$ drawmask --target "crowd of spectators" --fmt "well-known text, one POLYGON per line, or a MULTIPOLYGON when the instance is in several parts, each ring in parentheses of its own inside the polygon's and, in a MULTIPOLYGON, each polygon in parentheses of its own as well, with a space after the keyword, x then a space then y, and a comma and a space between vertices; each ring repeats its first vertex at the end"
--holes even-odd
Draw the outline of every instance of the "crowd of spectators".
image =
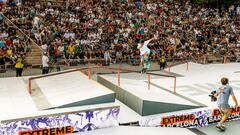
MULTIPOLYGON (((29 35, 41 46, 43 50, 48 52, 51 58, 77 59, 81 60, 94 59, 98 60, 103 59, 107 52, 110 55, 112 62, 127 61, 134 62, 134 59, 138 59, 139 55, 137 48, 137 43, 142 40, 146 40, 152 37, 157 31, 160 33, 157 41, 149 44, 151 51, 151 56, 153 60, 163 56, 171 59, 200 58, 205 55, 213 55, 222 56, 227 55, 230 57, 237 58, 239 54, 240 40, 240 7, 235 5, 227 8, 216 9, 208 8, 193 4, 187 0, 178 2, 171 0, 146 0, 142 1, 134 0, 81 0, 80 4, 79 2, 68 3, 66 2, 59 6, 55 6, 54 3, 45 3, 28 1, 19 6, 9 7, 5 13, 7 17, 28 35, 29 35)), ((25 46, 21 43, 19 44, 25 46)))
POLYGON ((29 52, 31 48, 31 47, 27 39, 23 36, 17 33, 17 28, 12 25, 8 25, 4 20, 5 19, 3 15, 1 13, 0 16, 0 63, 1 69, 5 69, 6 62, 10 64, 8 65, 12 65, 16 64, 17 59, 21 57, 22 58, 24 58, 28 51, 29 52))

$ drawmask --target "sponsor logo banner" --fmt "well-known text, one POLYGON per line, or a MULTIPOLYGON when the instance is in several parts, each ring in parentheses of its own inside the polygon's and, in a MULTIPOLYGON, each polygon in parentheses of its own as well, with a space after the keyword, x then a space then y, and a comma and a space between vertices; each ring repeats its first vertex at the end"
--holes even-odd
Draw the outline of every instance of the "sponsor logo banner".
MULTIPOLYGON (((186 113, 177 115, 178 114, 167 116, 163 116, 159 118, 145 118, 140 121, 139 122, 140 126, 152 126, 171 127, 178 127, 189 128, 202 127, 207 126, 207 125, 216 123, 220 121, 222 116, 220 110, 218 109, 205 109, 190 113, 186 113)), ((236 108, 238 109, 231 109, 231 115, 230 115, 228 120, 236 120, 240 119, 240 107, 236 108)))
POLYGON ((64 127, 60 127, 52 128, 48 128, 36 130, 31 130, 21 131, 17 134, 20 135, 60 135, 73 133, 74 129, 74 127, 68 126, 64 127))
POLYGON ((69 114, 58 114, 60 115, 42 117, 38 118, 34 118, 16 121, 5 123, 0 123, 0 135, 54 135, 59 135, 71 133, 88 131, 102 128, 118 126, 118 118, 120 111, 120 107, 113 107, 115 108, 110 108, 102 110, 89 111, 69 114))

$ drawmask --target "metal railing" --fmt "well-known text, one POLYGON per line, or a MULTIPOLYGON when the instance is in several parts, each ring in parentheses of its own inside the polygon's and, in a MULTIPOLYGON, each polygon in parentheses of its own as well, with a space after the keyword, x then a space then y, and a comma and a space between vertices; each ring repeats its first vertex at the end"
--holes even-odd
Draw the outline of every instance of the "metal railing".
MULTIPOLYGON (((91 70, 96 69, 102 69, 110 71, 116 71, 117 73, 117 84, 119 88, 121 85, 121 72, 127 73, 126 72, 132 73, 136 73, 141 74, 141 71, 135 70, 126 69, 122 68, 121 68, 120 64, 118 68, 102 66, 89 66, 85 68, 80 68, 59 72, 43 75, 41 75, 33 77, 29 77, 28 80, 28 90, 29 94, 31 94, 32 88, 32 81, 36 79, 45 78, 47 77, 59 75, 68 73, 80 71, 83 72, 87 70, 86 76, 87 75, 89 80, 90 78, 91 80, 92 74, 95 73, 91 70)), ((148 90, 150 90, 151 80, 151 76, 167 77, 175 79, 174 80, 174 85, 173 85, 174 90, 173 90, 175 95, 176 93, 176 76, 172 75, 161 74, 155 73, 149 73, 149 72, 145 74, 147 74, 148 86, 148 90)))

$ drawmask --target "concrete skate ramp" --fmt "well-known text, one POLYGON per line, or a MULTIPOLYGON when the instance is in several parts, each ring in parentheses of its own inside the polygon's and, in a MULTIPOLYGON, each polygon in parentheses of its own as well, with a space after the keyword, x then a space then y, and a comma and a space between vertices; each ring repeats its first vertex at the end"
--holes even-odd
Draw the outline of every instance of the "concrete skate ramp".
MULTIPOLYGON (((215 102, 211 102, 211 101, 208 95, 214 90, 221 86, 220 81, 221 77, 225 77, 229 78, 229 83, 232 88, 233 86, 233 89, 238 100, 240 97, 240 91, 239 93, 240 88, 239 86, 240 82, 239 78, 239 74, 234 72, 239 71, 240 67, 240 63, 215 64, 211 64, 203 65, 195 63, 190 62, 189 64, 189 68, 190 69, 186 70, 186 64, 183 64, 175 66, 171 68, 171 72, 173 72, 183 76, 184 77, 177 77, 177 81, 176 85, 177 91, 178 94, 196 101, 206 106, 215 108, 216 107, 217 107, 215 102)), ((171 90, 172 88, 171 83, 172 85, 172 79, 170 78, 160 78, 156 79, 152 79, 151 81, 152 85, 157 85, 155 86, 161 87, 165 89, 171 90)), ((229 101, 230 105, 234 105, 234 101, 230 99, 229 101)), ((156 73, 158 72, 153 72, 156 73)))
POLYGON ((92 80, 89 80, 84 74, 79 71, 75 71, 73 72, 72 72, 56 75, 40 78, 34 80, 36 85, 42 93, 47 101, 48 101, 48 105, 47 105, 41 109, 61 108, 77 106, 88 105, 104 103, 110 103, 115 101, 115 96, 114 92, 99 84, 92 80))
MULTIPOLYGON (((135 73, 122 73, 121 76, 120 87, 118 87, 117 76, 116 74, 111 74, 99 75, 98 78, 98 82, 107 87, 115 92, 116 92, 116 98, 128 106, 139 114, 143 116, 157 114, 161 113, 172 112, 181 110, 192 109, 202 107, 201 105, 189 101, 182 97, 180 97, 170 92, 159 88, 152 85, 151 86, 150 90, 148 90, 148 85, 146 82, 147 75, 143 74, 135 73)), ((158 78, 154 75, 152 79, 156 79, 158 78)), ((162 78, 164 77, 159 77, 162 78)))
POLYGON ((34 103, 31 98, 30 94, 29 94, 26 86, 25 86, 23 78, 1 78, 0 81, 0 97, 1 95, 0 102, 0 121, 7 118, 12 117, 18 116, 26 113, 27 112, 31 113, 32 112, 36 112, 37 110, 34 103))

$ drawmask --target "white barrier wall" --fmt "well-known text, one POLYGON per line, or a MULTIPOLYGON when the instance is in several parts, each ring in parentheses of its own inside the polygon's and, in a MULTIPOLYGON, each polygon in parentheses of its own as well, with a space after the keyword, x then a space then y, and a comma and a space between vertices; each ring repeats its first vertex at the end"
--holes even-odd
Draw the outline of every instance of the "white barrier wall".
MULTIPOLYGON (((213 109, 207 108, 205 109, 201 109, 201 110, 187 113, 180 113, 171 115, 155 117, 151 117, 143 118, 143 119, 139 121, 139 125, 145 127, 154 127, 158 126, 165 127, 176 127, 191 128, 202 127, 219 122, 221 118, 221 114, 219 110, 220 109, 213 109)), ((232 110, 230 117, 229 115, 229 120, 236 120, 240 119, 240 107, 238 107, 237 110, 233 109, 232 110)))
POLYGON ((119 126, 118 125, 118 118, 120 110, 120 107, 111 107, 113 108, 109 108, 101 110, 87 111, 76 113, 64 114, 60 114, 52 116, 47 116, 36 118, 27 119, 14 121, 3 123, 0 124, 0 135, 59 135, 71 133, 88 131, 102 128, 119 126))

